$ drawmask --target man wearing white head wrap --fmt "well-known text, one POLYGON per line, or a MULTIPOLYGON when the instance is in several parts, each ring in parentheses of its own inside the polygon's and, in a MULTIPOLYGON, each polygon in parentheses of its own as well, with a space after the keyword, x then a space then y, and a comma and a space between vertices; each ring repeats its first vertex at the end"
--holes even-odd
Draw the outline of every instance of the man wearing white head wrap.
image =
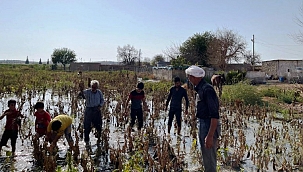
POLYGON ((194 88, 197 93, 196 100, 196 116, 199 120, 199 140, 201 147, 204 168, 205 172, 215 172, 217 167, 217 144, 218 138, 220 134, 219 109, 219 101, 216 93, 213 87, 208 83, 204 80, 205 72, 202 68, 195 66, 191 66, 184 71, 188 77, 189 81, 194 85, 194 88))
POLYGON ((195 65, 191 66, 185 70, 185 72, 188 76, 189 75, 196 77, 202 77, 202 79, 205 75, 205 71, 201 68, 197 66, 193 66, 195 65))

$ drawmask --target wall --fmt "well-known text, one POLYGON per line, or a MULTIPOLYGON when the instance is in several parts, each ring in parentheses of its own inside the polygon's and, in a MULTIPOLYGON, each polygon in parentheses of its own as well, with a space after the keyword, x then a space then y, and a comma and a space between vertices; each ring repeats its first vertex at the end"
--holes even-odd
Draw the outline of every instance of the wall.
POLYGON ((226 67, 225 71, 238 71, 236 70, 245 71, 249 71, 253 70, 253 67, 249 64, 227 64, 226 67))
POLYGON ((174 70, 162 69, 153 69, 153 74, 156 79, 163 80, 171 80, 172 78, 172 73, 173 73, 172 71, 174 70))
MULTIPOLYGON (((182 81, 186 81, 187 80, 185 72, 185 70, 176 70, 160 69, 153 69, 153 74, 156 79, 169 80, 173 80, 174 77, 179 76, 182 81)), ((213 75, 215 71, 214 72, 213 68, 204 68, 203 66, 203 68, 205 71, 205 77, 209 78, 213 75)))
POLYGON ((301 60, 273 60, 271 61, 263 61, 262 64, 262 71, 271 76, 272 75, 276 78, 278 78, 280 76, 284 76, 286 77, 288 72, 296 72, 296 67, 303 67, 303 61, 301 60))
POLYGON ((99 63, 71 63, 70 66, 70 70, 73 71, 80 71, 78 70, 87 71, 112 71, 127 70, 139 72, 152 72, 152 68, 150 67, 141 67, 135 66, 117 65, 102 65, 99 63))
POLYGON ((100 63, 71 63, 69 67, 70 71, 80 71, 78 70, 85 71, 100 71, 100 63))

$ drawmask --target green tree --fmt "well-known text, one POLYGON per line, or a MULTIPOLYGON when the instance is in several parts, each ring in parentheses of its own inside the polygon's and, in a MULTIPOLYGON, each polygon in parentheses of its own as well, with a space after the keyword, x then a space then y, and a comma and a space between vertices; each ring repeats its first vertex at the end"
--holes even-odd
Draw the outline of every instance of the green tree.
POLYGON ((187 64, 186 59, 183 57, 179 56, 175 59, 173 59, 172 58, 171 63, 174 68, 179 68, 184 69, 182 68, 186 65, 184 64, 187 64))
POLYGON ((52 62, 56 65, 58 64, 56 63, 61 63, 63 66, 65 71, 65 68, 66 64, 70 64, 71 62, 75 62, 76 60, 76 55, 74 51, 67 48, 57 48, 55 49, 54 50, 52 56, 51 54, 52 62))
POLYGON ((194 34, 193 36, 188 38, 180 47, 180 53, 181 57, 183 57, 189 62, 192 64, 197 64, 205 66, 208 66, 208 56, 207 51, 208 45, 212 40, 214 37, 214 35, 212 33, 208 32, 204 32, 203 34, 199 33, 194 34))
POLYGON ((29 64, 29 60, 27 55, 27 58, 25 62, 25 64, 29 64))
POLYGON ((129 45, 126 45, 122 47, 118 46, 117 51, 118 55, 117 53, 117 59, 120 63, 121 62, 126 65, 134 65, 137 59, 139 54, 138 55, 138 50, 137 50, 132 46, 128 44, 129 45))
POLYGON ((152 60, 151 63, 152 66, 156 66, 158 62, 164 62, 165 60, 164 56, 161 54, 157 54, 159 55, 155 55, 152 60))

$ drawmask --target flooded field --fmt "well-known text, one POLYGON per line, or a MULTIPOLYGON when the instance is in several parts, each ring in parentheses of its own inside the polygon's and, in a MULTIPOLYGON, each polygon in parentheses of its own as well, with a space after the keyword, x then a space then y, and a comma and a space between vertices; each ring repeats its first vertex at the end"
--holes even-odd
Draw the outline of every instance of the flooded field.
MULTIPOLYGON (((78 146, 80 153, 76 158, 70 157, 67 149, 68 145, 63 137, 58 141, 58 151, 55 157, 45 152, 45 157, 54 157, 57 171, 70 169, 70 165, 81 171, 112 171, 116 169, 125 170, 135 169, 147 171, 158 171, 165 163, 171 166, 176 171, 203 171, 199 146, 197 138, 196 121, 194 117, 194 100, 190 96, 191 104, 189 115, 183 117, 181 136, 175 135, 173 126, 171 133, 167 134, 167 112, 162 111, 156 99, 148 96, 149 111, 145 113, 144 131, 130 132, 127 128, 129 119, 121 116, 122 107, 120 102, 116 98, 117 92, 105 92, 106 103, 103 109, 104 118, 103 123, 103 146, 97 146, 93 131, 91 135, 91 150, 86 150, 84 142, 81 136, 83 134, 82 125, 84 106, 84 100, 78 99, 71 93, 64 94, 48 90, 44 92, 28 92, 19 97, 7 94, 1 97, 0 108, 2 112, 6 109, 7 101, 12 98, 16 99, 26 118, 22 122, 22 127, 17 140, 16 156, 10 156, 11 147, 3 147, 0 159, 0 171, 50 171, 40 163, 42 159, 35 159, 32 137, 34 133, 34 126, 33 105, 38 101, 44 101, 46 109, 51 115, 64 113, 73 117, 73 137, 78 146)), ((222 133, 218 150, 218 171, 274 171, 280 169, 286 171, 302 171, 303 159, 303 141, 302 120, 293 120, 286 122, 272 119, 278 114, 265 111, 256 107, 227 107, 221 108, 222 133)), ((5 118, 0 123, 0 135, 4 132, 5 118)))

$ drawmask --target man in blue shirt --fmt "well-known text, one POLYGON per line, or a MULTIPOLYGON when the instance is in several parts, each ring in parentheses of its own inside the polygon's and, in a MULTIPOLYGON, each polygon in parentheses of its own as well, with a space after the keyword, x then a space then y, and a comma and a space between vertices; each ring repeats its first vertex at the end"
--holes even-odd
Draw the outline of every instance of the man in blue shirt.
POLYGON ((185 114, 188 114, 188 110, 189 102, 186 90, 182 87, 181 86, 181 82, 179 77, 175 77, 174 80, 175 86, 171 87, 166 103, 166 109, 165 109, 166 111, 170 101, 169 119, 168 122, 168 133, 170 133, 171 128, 174 115, 176 116, 177 124, 178 128, 177 130, 177 134, 180 135, 181 127, 181 119, 182 103, 182 99, 184 96, 186 103, 186 107, 185 114))
POLYGON ((220 127, 219 116, 219 101, 216 93, 213 87, 208 83, 204 80, 205 72, 202 68, 195 66, 191 66, 184 71, 188 77, 189 81, 194 85, 194 88, 197 93, 196 98, 196 116, 199 120, 199 141, 201 146, 203 162, 205 172, 215 172, 217 167, 217 142, 221 131, 220 127))
POLYGON ((90 145, 89 141, 90 141, 89 135, 92 129, 91 124, 96 128, 97 132, 98 142, 100 142, 101 132, 102 126, 102 122, 101 107, 103 106, 104 102, 103 94, 102 94, 101 90, 98 89, 100 83, 96 80, 92 80, 90 84, 91 88, 84 90, 81 87, 81 92, 83 96, 86 100, 86 107, 84 117, 84 140, 86 144, 86 147, 90 145))

